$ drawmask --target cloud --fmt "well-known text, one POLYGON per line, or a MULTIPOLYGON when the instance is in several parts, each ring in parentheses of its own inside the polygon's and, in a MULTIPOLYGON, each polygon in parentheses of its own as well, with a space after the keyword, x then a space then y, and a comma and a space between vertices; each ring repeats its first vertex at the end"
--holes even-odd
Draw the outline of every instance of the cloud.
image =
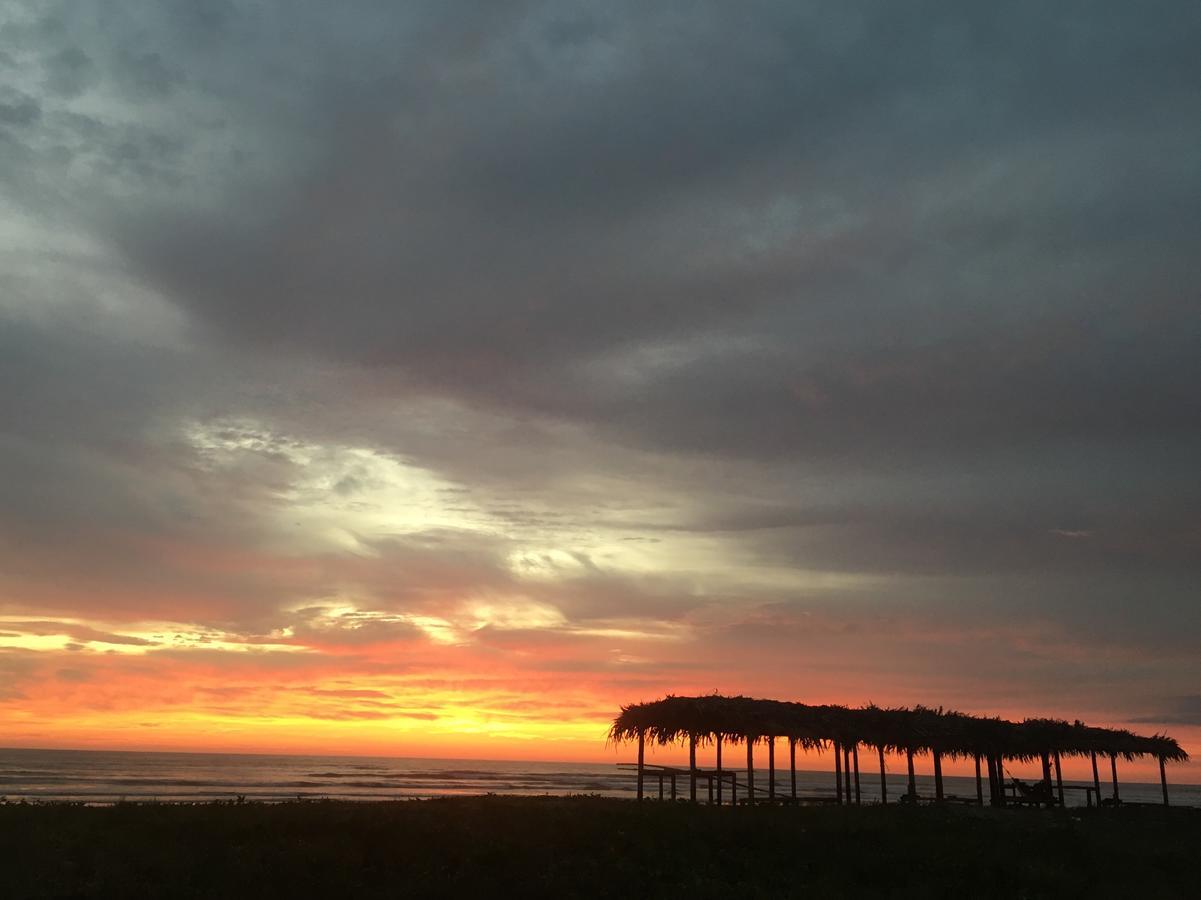
MULTIPOLYGON (((0 383, 0 545, 0 614, 36 627, 3 632, 55 640, 47 659, 8 654, 15 703, 128 703, 152 663, 215 690, 219 673, 360 678, 353 686, 302 681, 317 692, 392 691, 392 676, 474 685, 487 672, 542 692, 578 676, 583 709, 604 708, 619 690, 808 687, 838 701, 840 684, 888 683, 918 702, 951 671, 964 701, 999 702, 973 659, 1018 696, 1099 708, 1196 677, 1198 553, 1196 458, 1201 451, 1201 327, 1194 312, 1201 197, 1195 3, 1080 10, 1043 4, 699 3, 685 9, 631 3, 226 3, 11 3, 0 58, 0 383), (122 660, 93 671, 106 637, 122 660), (806 681, 779 675, 807 653, 806 681)), ((333 702, 385 698, 329 692, 311 714, 330 717, 333 702)), ((259 696, 250 688, 222 699, 226 712, 259 696)))
POLYGON ((43 621, 16 621, 6 620, 5 625, 21 633, 35 635, 63 635, 81 642, 94 642, 117 645, 138 646, 155 646, 154 641, 139 637, 102 631, 85 625, 70 623, 43 621))
POLYGON ((1165 725, 1180 725, 1201 726, 1201 695, 1189 695, 1170 698, 1160 705, 1160 712, 1148 715, 1140 716, 1131 719, 1131 723, 1151 723, 1165 725))

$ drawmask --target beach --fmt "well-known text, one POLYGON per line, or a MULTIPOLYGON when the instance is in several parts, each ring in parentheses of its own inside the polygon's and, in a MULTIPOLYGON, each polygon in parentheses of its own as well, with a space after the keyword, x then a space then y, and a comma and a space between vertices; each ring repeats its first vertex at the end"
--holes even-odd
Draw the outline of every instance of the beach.
POLYGON ((288 896, 532 897, 753 896, 1034 897, 1197 896, 1196 848, 1201 844, 1201 811, 1187 808, 1049 811, 922 807, 722 808, 592 797, 482 797, 408 801, 85 805, 0 804, 0 864, 7 898, 80 896, 171 897, 288 896))
MULTIPOLYGON (((483 795, 580 795, 633 798, 636 792, 636 773, 612 762, 529 761, 392 757, 61 750, 0 748, 0 799, 105 804, 123 802, 186 802, 242 799, 265 802, 305 799, 369 801, 483 795)), ((833 799, 835 788, 829 753, 806 762, 831 766, 824 771, 798 770, 798 796, 812 800, 833 799)), ((1128 802, 1157 803, 1161 795, 1160 784, 1122 780, 1121 795, 1128 802)), ((1201 786, 1171 782, 1172 805, 1201 807, 1201 786)), ((946 776, 947 796, 974 799, 976 782, 970 777, 946 776)), ((902 760, 891 760, 889 795, 894 802, 907 788, 902 760)), ((1084 805, 1087 782, 1067 780, 1067 805, 1084 805)), ((880 800, 878 777, 866 774, 861 783, 864 803, 880 800)), ((924 771, 915 778, 920 795, 934 797, 934 779, 924 771)), ((1031 780, 1038 776, 1034 766, 1014 764, 1014 774, 1031 780)), ((740 784, 745 784, 745 771, 727 761, 725 771, 736 774, 740 784)), ((647 792, 657 794, 657 781, 650 775, 647 792)), ((787 770, 778 772, 782 785, 788 778, 787 770)), ((705 758, 700 765, 711 767, 712 758, 705 758)), ((687 792, 687 785, 680 780, 679 790, 687 792)), ((762 783, 767 772, 758 772, 762 783)))

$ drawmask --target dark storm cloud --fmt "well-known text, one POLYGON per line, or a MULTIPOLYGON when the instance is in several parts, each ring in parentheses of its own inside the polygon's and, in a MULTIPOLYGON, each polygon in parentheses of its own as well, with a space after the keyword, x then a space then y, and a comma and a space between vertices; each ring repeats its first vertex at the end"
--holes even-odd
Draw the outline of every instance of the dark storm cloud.
POLYGON ((759 455, 864 452, 884 441, 936 452, 1011 439, 1110 438, 1148 432, 1196 435, 1197 327, 1189 308, 1201 196, 1195 80, 1201 73, 1189 43, 1199 14, 1186 3, 1139 11, 931 5, 922 12, 884 4, 856 13, 786 4, 612 10, 605 14, 528 6, 495 12, 485 33, 469 16, 366 17, 313 40, 345 67, 313 65, 311 91, 293 94, 284 122, 318 150, 248 218, 235 192, 222 207, 120 221, 124 250, 197 314, 232 337, 398 369, 417 387, 597 424, 626 440, 678 450, 759 455), (633 385, 623 379, 624 349, 680 342, 680 357, 633 385))
POLYGON ((1136 723, 1148 723, 1174 725, 1201 725, 1201 695, 1190 695, 1170 698, 1162 707, 1158 714, 1137 717, 1130 721, 1136 723))

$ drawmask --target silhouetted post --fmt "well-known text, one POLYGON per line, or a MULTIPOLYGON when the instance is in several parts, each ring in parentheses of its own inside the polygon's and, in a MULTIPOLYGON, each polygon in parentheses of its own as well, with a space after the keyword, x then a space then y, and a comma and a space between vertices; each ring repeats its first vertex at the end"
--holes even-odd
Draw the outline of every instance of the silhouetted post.
POLYGON ((1168 787, 1166 778, 1165 757, 1161 754, 1159 757, 1159 765, 1163 799, 1163 803, 1165 807, 1169 805, 1168 787))
POLYGON ((1101 799, 1100 786, 1097 762, 1097 756, 1095 751, 1091 751, 1090 754, 1095 793, 1098 807, 1101 805, 1101 799))
POLYGON ((996 806, 998 802, 997 793, 998 795, 995 760, 992 754, 986 756, 986 762, 988 770, 990 805, 996 806))
POLYGON ((1007 802, 1005 788, 1005 773, 1003 761, 1005 756, 999 753, 996 758, 996 762, 998 777, 998 782, 1000 790, 999 795, 999 805, 1003 807, 1007 806, 1007 802))
POLYGON ((641 729, 638 733, 637 777, 637 799, 641 801, 644 796, 644 735, 641 729))
POLYGON ((720 732, 716 735, 716 759, 717 781, 717 805, 722 805, 723 784, 722 771, 722 736, 720 732))
POLYGON ((1113 791, 1113 800, 1115 805, 1120 802, 1118 783, 1116 764, 1116 753, 1111 753, 1111 768, 1113 791))
POLYGON ((934 770, 936 801, 940 803, 944 801, 943 779, 942 775, 941 754, 939 750, 932 750, 934 770))
POLYGON ((696 738, 695 734, 689 734, 689 741, 690 789, 690 802, 695 803, 697 799, 697 781, 696 758, 696 738))
POLYGON ((885 758, 883 746, 879 746, 878 750, 880 770, 881 786, 881 801, 882 805, 887 805, 887 780, 886 773, 885 758))
POLYGON ((769 783, 768 788, 769 799, 775 800, 775 736, 770 736, 768 740, 769 783))
POLYGON ((797 795, 796 768, 796 738, 789 738, 790 766, 790 774, 791 796, 795 802, 797 795))
POLYGON ((906 750, 907 757, 908 777, 908 793, 912 799, 916 799, 917 795, 914 765, 914 753, 911 747, 906 750))
POLYGON ((1046 786, 1048 794, 1051 784, 1051 773, 1049 755, 1046 751, 1041 754, 1041 760, 1043 775, 1043 781, 1046 786))
POLYGON ((856 742, 852 747, 852 760, 854 767, 854 788, 855 804, 859 805, 861 802, 860 779, 858 753, 858 743, 856 742))
POLYGON ((731 773, 731 805, 736 808, 737 804, 737 779, 736 770, 731 773))
POLYGON ((842 804, 843 796, 841 766, 841 747, 837 742, 833 742, 835 768, 836 782, 836 803, 842 804))
POLYGON ((1061 765, 1061 756, 1058 750, 1054 752, 1054 763, 1058 803, 1062 808, 1065 804, 1061 765))
POLYGON ((974 758, 975 772, 977 795, 977 802, 979 806, 984 806, 983 792, 983 788, 981 772, 981 762, 980 753, 975 753, 974 758))
POLYGON ((677 780, 676 773, 673 771, 670 775, 670 797, 673 802, 677 799, 677 780))
POLYGON ((747 805, 754 805, 754 778, 753 755, 753 737, 748 734, 746 738, 747 744, 747 805))
POLYGON ((849 806, 852 802, 851 785, 851 768, 850 749, 848 745, 843 744, 843 764, 845 787, 845 794, 846 802, 849 806))

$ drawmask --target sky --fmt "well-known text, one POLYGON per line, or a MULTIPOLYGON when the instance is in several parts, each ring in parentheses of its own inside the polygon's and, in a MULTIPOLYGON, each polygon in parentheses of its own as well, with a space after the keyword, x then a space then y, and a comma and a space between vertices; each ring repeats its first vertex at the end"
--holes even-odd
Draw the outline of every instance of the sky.
POLYGON ((1179 2, 437 2, 0 2, 0 721, 6 746, 237 750, 613 760, 604 732, 621 704, 677 693, 740 693, 809 702, 919 704, 1014 717, 1046 715, 1172 735, 1201 757, 1201 55, 1201 5, 1179 2))

